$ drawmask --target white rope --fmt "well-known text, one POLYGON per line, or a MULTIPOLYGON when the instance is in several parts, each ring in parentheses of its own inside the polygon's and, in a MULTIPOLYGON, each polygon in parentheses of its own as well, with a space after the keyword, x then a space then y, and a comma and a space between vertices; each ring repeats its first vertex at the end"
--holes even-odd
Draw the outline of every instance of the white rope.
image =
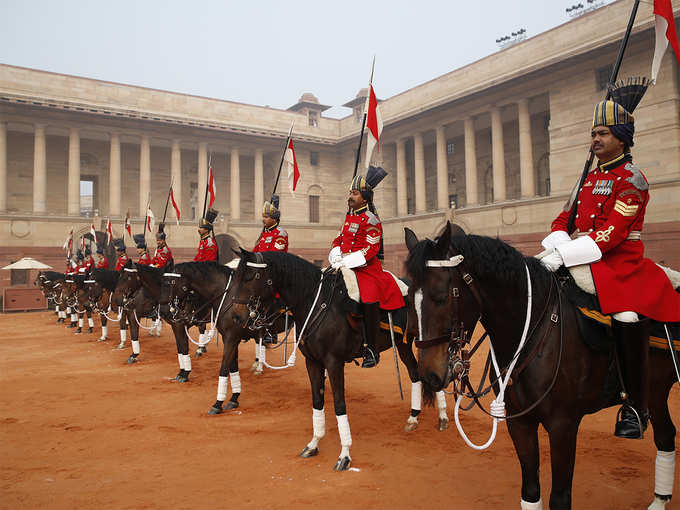
MULTIPOLYGON (((208 333, 209 337, 208 342, 203 343, 197 342, 193 339, 189 333, 188 329, 185 324, 184 328, 188 338, 192 343, 200 347, 203 347, 208 344, 210 340, 214 336, 216 337, 216 323, 219 316, 221 312, 222 307, 232 280, 232 276, 230 273, 229 279, 226 285, 220 304, 218 308, 217 314, 213 315, 214 310, 211 306, 211 318, 210 327, 211 331, 208 333)), ((216 338, 216 344, 218 342, 216 338)))
POLYGON ((320 281, 315 298, 298 337, 294 321, 294 346, 293 351, 286 364, 282 366, 271 366, 266 361, 263 361, 263 365, 270 369, 277 370, 288 368, 294 366, 296 361, 296 352, 303 335, 306 328, 318 301, 322 287, 323 281, 323 272, 320 281))
POLYGON ((151 324, 154 324, 150 327, 143 326, 139 321, 138 318, 136 311, 136 308, 134 311, 134 316, 137 323, 142 329, 150 331, 156 329, 155 321, 151 324))
POLYGON ((455 405, 454 414, 457 429, 467 445, 476 450, 482 450, 486 449, 494 442, 497 431, 498 421, 505 421, 505 413, 504 394, 514 368, 519 358, 519 355, 525 344, 528 331, 531 319, 532 297, 532 290, 530 274, 528 268, 525 263, 525 269, 527 277, 527 308, 524 328, 521 340, 509 366, 505 378, 501 376, 499 368, 495 358, 495 354, 491 340, 489 342, 490 351, 495 369, 499 377, 499 391, 497 397, 492 402, 490 406, 490 412, 493 417, 492 432, 487 442, 482 445, 476 445, 466 435, 460 422, 459 415, 459 409, 464 395, 459 395, 455 405))

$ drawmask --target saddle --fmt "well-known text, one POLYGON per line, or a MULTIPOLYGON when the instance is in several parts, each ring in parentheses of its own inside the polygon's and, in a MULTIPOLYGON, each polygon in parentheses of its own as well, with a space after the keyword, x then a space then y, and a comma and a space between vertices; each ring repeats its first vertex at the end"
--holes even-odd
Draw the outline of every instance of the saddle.
MULTIPOLYGON (((606 352, 613 348, 614 340, 611 329, 611 315, 602 314, 589 264, 571 267, 567 270, 563 266, 556 274, 562 279, 568 300, 575 304, 579 312, 577 316, 579 324, 579 329, 586 345, 597 351, 606 352)), ((664 324, 653 320, 651 322, 650 347, 669 350, 664 324)), ((667 327, 676 350, 680 350, 680 323, 667 323, 667 327)), ((676 291, 680 293, 680 272, 658 265, 664 270, 676 291)))

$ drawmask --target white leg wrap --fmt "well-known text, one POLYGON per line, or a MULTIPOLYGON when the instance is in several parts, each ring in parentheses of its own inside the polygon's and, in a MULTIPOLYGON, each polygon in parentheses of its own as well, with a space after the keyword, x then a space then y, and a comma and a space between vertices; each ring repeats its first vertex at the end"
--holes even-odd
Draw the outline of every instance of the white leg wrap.
POLYGON ((538 502, 536 502, 532 503, 521 500, 521 510, 542 510, 542 502, 540 498, 538 502))
POLYGON ((94 326, 94 319, 92 318, 88 318, 88 326, 91 328, 95 327, 94 326))
POLYGON ((422 384, 421 380, 416 382, 412 383, 411 392, 411 409, 420 411, 422 407, 422 384))
POLYGON ((232 394, 236 393, 240 394, 241 392, 241 383, 240 374, 237 370, 237 372, 230 373, 231 382, 232 390, 232 394))
POLYGON ((203 334, 199 334, 198 341, 199 347, 201 347, 205 345, 207 343, 205 337, 207 335, 203 334))
POLYGON ((126 341, 127 337, 127 330, 125 329, 121 329, 120 332, 121 343, 123 343, 126 341))
POLYGON ((187 355, 183 355, 184 363, 184 370, 187 371, 191 371, 191 358, 189 354, 185 354, 187 355))
POLYGON ((102 326, 102 333, 101 338, 106 338, 108 334, 108 326, 102 326))
POLYGON ((351 458, 349 453, 349 449, 352 444, 352 440, 351 435, 350 428, 347 415, 336 415, 337 422, 338 426, 338 430, 340 438, 342 448, 341 449, 340 457, 347 457, 351 458))
POLYGON ((160 335, 162 328, 162 321, 161 319, 157 319, 155 322, 155 326, 157 334, 160 335))
POLYGON ((448 419, 446 412, 447 407, 445 394, 444 391, 441 391, 436 393, 437 406, 439 410, 439 418, 444 419, 448 419))
POLYGON ((264 363, 266 360, 266 348, 264 345, 260 345, 260 350, 258 358, 261 363, 264 363))
POLYGON ((77 314, 73 313, 71 313, 71 322, 76 322, 78 319, 77 314))
POLYGON ((184 355, 179 353, 177 354, 179 367, 182 371, 184 368, 184 355))
POLYGON ((66 318, 66 313, 63 311, 59 311, 58 313, 58 317, 61 318, 66 318))
POLYGON ((72 307, 67 307, 66 310, 66 314, 70 314, 69 315, 72 313, 71 308, 72 307))
POLYGON ((228 384, 228 376, 218 376, 218 381, 217 400, 223 403, 226 399, 228 384))
POLYGON ((132 340, 131 342, 132 346, 132 350, 133 354, 139 354, 140 352, 140 342, 138 341, 132 340))
POLYGON ((325 409, 318 410, 313 408, 313 436, 312 440, 308 443, 307 447, 311 449, 317 448, 319 442, 325 435, 325 409))
POLYGON ((59 305, 56 305, 55 307, 55 311, 58 312, 60 312, 60 308, 59 305))
POLYGON ((636 312, 628 311, 624 311, 626 312, 621 312, 613 314, 612 318, 620 322, 631 323, 639 322, 639 318, 636 312))
POLYGON ((672 495, 673 484, 674 480, 675 456, 675 451, 666 452, 658 450, 657 452, 655 466, 655 487, 654 492, 661 496, 672 495))
POLYGON ((78 327, 81 328, 82 328, 84 322, 83 318, 79 318, 78 321, 78 327))

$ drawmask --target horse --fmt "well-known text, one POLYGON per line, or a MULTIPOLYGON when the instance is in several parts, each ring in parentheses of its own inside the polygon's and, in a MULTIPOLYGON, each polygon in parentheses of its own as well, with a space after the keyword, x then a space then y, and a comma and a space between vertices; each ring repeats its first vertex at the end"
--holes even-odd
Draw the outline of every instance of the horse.
POLYGON ((93 333, 94 324, 94 320, 92 316, 92 302, 90 301, 89 294, 86 282, 89 278, 86 272, 72 276, 74 282, 78 317, 78 327, 74 334, 81 334, 85 316, 87 316, 88 322, 88 333, 93 333))
MULTIPOLYGON (((160 315, 157 297, 143 285, 139 275, 139 268, 144 266, 128 261, 122 271, 115 289, 111 297, 111 304, 127 310, 131 341, 132 353, 127 360, 128 365, 138 361, 140 350, 139 336, 140 318, 149 317, 155 320, 152 330, 158 329, 160 324, 160 315)), ((125 339, 121 329, 121 342, 117 348, 124 348, 125 339)), ((147 268, 160 274, 161 270, 154 268, 147 268)), ((160 293, 160 283, 157 289, 160 293)))
MULTIPOLYGON (((313 437, 299 455, 304 458, 315 456, 319 453, 318 444, 325 434, 324 396, 325 370, 331 382, 336 417, 341 443, 341 452, 333 470, 340 471, 348 470, 351 464, 350 447, 352 443, 344 393, 344 365, 362 355, 362 338, 360 322, 352 318, 351 312, 356 309, 356 303, 350 300, 347 287, 341 273, 328 270, 323 271, 315 265, 293 254, 274 252, 266 252, 254 254, 241 249, 241 260, 234 276, 232 300, 236 305, 231 313, 236 321, 246 322, 248 316, 262 307, 271 306, 277 293, 292 312, 298 333, 300 351, 304 354, 311 387, 313 408, 313 437)), ((417 421, 419 410, 420 387, 416 361, 409 341, 396 343, 399 356, 407 368, 412 382, 412 409, 406 429, 413 429, 409 422, 417 421)), ((392 347, 392 341, 389 331, 381 330, 376 342, 376 348, 382 352, 392 347)))
MULTIPOLYGON (((89 297, 95 311, 100 315, 101 319, 102 334, 98 341, 100 342, 108 340, 108 321, 112 320, 120 323, 120 330, 127 332, 127 325, 128 319, 126 310, 122 309, 119 319, 113 319, 108 316, 109 309, 117 313, 118 309, 111 304, 111 297, 117 285, 120 275, 118 271, 106 269, 94 269, 91 274, 91 278, 85 282, 89 297)), ((121 333, 121 339, 123 339, 123 333, 121 333)))
POLYGON ((57 323, 63 323, 65 320, 65 311, 60 309, 61 301, 60 297, 62 284, 65 279, 65 274, 52 271, 39 271, 34 282, 34 285, 38 286, 48 302, 53 301, 55 308, 55 313, 57 316, 57 323))
MULTIPOLYGON (((618 381, 609 368, 613 366, 611 345, 604 351, 593 349, 584 343, 578 323, 579 309, 565 297, 566 283, 544 268, 536 258, 526 257, 501 240, 471 235, 451 236, 448 226, 438 241, 418 240, 414 233, 407 228, 405 236, 409 253, 405 266, 413 281, 420 331, 418 368, 426 392, 440 390, 453 381, 456 391, 469 391, 479 406, 478 396, 466 380, 470 362, 467 346, 471 324, 462 322, 459 315, 466 310, 473 310, 490 336, 490 346, 497 359, 496 378, 491 385, 497 394, 513 378, 507 389, 507 426, 520 463, 522 476, 521 509, 540 509, 541 505, 537 427, 542 424, 549 436, 552 472, 552 485, 549 503, 551 510, 570 509, 572 504, 572 488, 577 434, 583 416, 620 403, 618 381), (520 336, 527 340, 520 351, 520 336), (526 317, 525 321, 511 319, 526 317)), ((670 416, 667 403, 669 392, 676 379, 672 357, 658 349, 650 349, 649 387, 656 390, 650 393, 649 408, 657 450, 655 498, 649 509, 662 510, 671 497, 674 468, 675 428, 670 416)), ((504 417, 502 399, 492 404, 492 416, 504 417)))

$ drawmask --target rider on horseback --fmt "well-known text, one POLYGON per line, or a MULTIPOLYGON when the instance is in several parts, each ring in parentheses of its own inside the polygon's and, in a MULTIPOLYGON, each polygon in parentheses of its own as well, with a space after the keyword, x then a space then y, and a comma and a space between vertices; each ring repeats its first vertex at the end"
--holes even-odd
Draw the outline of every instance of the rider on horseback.
POLYGON ((598 160, 598 166, 589 173, 580 189, 575 189, 564 210, 552 224, 552 233, 543 240, 542 245, 553 252, 540 260, 549 270, 555 271, 561 266, 590 265, 602 313, 612 315, 612 326, 627 394, 621 393, 624 404, 615 428, 615 436, 640 439, 647 424, 647 394, 650 318, 663 322, 680 322, 680 295, 676 293, 662 269, 643 256, 644 248, 641 237, 646 206, 649 200, 647 179, 633 163, 629 148, 633 146, 634 119, 631 113, 642 97, 646 88, 645 84, 636 83, 611 89, 612 99, 596 104, 591 134, 592 149, 598 160), (578 208, 573 225, 568 225, 573 206, 578 208))
POLYGON ((154 267, 161 269, 165 268, 166 265, 173 260, 172 254, 166 242, 166 235, 164 231, 165 224, 161 222, 158 226, 158 231, 156 234, 156 240, 157 246, 151 264, 154 267))
POLYGON ((370 166, 365 176, 356 176, 352 182, 348 199, 349 211, 346 216, 343 228, 333 242, 328 259, 334 268, 346 267, 355 271, 363 306, 364 318, 365 353, 362 367, 369 368, 376 366, 379 360, 379 355, 375 347, 376 339, 379 329, 380 309, 394 310, 405 306, 401 291, 390 273, 383 271, 380 261, 383 257, 382 238, 382 226, 373 203, 373 190, 387 174, 383 168, 370 166))
POLYGON ((278 195, 272 195, 271 200, 264 203, 262 214, 263 229, 255 246, 253 252, 279 251, 288 252, 288 233, 279 225, 280 221, 279 199, 278 195))
POLYGON ((196 261, 210 261, 217 262, 219 258, 218 247, 212 233, 213 231, 213 223, 219 213, 216 209, 208 208, 204 217, 200 219, 198 230, 200 237, 200 241, 197 254, 193 260, 196 261))
POLYGON ((90 271, 94 268, 95 264, 94 258, 92 256, 91 248, 89 245, 85 247, 84 259, 83 264, 87 273, 92 272, 90 271))
POLYGON ((114 240, 114 244, 116 251, 117 258, 117 262, 115 270, 121 272, 129 260, 129 258, 126 253, 126 247, 123 238, 114 240))
POLYGON ((98 269, 108 269, 108 259, 104 255, 103 247, 98 243, 97 244, 96 252, 97 258, 95 268, 98 269))
POLYGON ((138 264, 145 265, 150 265, 152 261, 149 255, 145 239, 145 235, 143 234, 135 234, 133 237, 138 253, 139 257, 138 264))

